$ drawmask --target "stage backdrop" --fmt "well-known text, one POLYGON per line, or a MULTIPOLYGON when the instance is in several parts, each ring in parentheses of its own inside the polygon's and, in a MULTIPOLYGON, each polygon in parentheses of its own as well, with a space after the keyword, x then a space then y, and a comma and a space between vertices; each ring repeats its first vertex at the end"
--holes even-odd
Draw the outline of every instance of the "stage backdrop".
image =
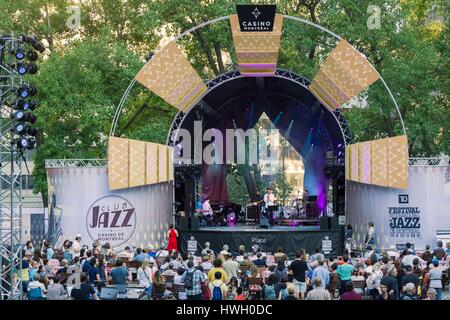
POLYGON ((354 228, 354 236, 357 244, 363 245, 366 229, 366 224, 371 221, 375 224, 377 247, 383 249, 387 249, 392 245, 400 245, 408 242, 413 243, 416 249, 424 249, 427 243, 434 247, 436 243, 436 234, 438 230, 450 230, 450 193, 446 191, 450 180, 450 167, 424 166, 409 166, 409 188, 405 190, 377 186, 348 181, 347 186, 347 220, 354 228))
POLYGON ((113 247, 138 246, 149 248, 159 248, 166 243, 166 232, 172 219, 173 187, 171 182, 167 182, 113 191, 109 191, 107 171, 107 167, 73 167, 71 168, 47 168, 50 202, 55 202, 54 218, 58 230, 54 230, 53 234, 60 234, 56 242, 59 247, 65 239, 73 240, 76 234, 82 234, 82 243, 91 246, 95 239, 99 239, 102 244, 109 242, 113 247))

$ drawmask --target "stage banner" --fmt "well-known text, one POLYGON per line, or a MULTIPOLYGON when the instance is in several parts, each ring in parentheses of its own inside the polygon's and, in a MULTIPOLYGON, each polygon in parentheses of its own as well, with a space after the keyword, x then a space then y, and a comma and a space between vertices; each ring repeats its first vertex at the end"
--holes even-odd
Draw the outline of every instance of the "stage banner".
POLYGON ((275 14, 276 10, 276 5, 237 5, 237 15, 230 15, 230 21, 234 45, 240 71, 243 76, 270 76, 275 74, 282 31, 283 17, 282 15, 275 14))
POLYGON ((201 99, 207 88, 203 81, 196 71, 192 66, 176 43, 172 41, 155 54, 144 66, 139 72, 135 79, 150 90, 162 98, 167 102, 179 110, 184 111, 201 99))
POLYGON ((376 247, 382 249, 387 249, 391 246, 402 245, 408 242, 413 243, 416 249, 423 250, 427 244, 435 247, 437 230, 450 230, 450 196, 443 191, 450 182, 449 167, 417 166, 410 166, 408 175, 409 182, 406 190, 387 188, 365 184, 357 183, 349 181, 347 185, 347 222, 353 226, 355 240, 362 247, 366 231, 367 222, 374 222, 376 233, 376 247))
POLYGON ((315 249, 325 250, 327 256, 332 255, 337 256, 341 251, 340 230, 312 231, 307 231, 295 232, 283 230, 268 230, 236 231, 216 230, 212 231, 200 230, 202 231, 184 230, 179 230, 181 241, 181 247, 182 252, 192 252, 193 248, 196 248, 196 254, 199 254, 204 247, 206 242, 210 242, 212 249, 216 252, 220 252, 226 243, 229 247, 229 251, 234 254, 238 254, 240 245, 244 245, 247 251, 260 249, 264 252, 276 252, 277 247, 282 247, 287 255, 294 257, 297 251, 304 248, 308 254, 313 254, 315 249))
POLYGON ((329 55, 309 86, 310 91, 331 111, 337 109, 379 79, 379 74, 361 53, 346 41, 342 39, 329 55))
POLYGON ((172 222, 173 204, 173 187, 172 182, 168 182, 112 191, 109 191, 107 167, 72 167, 70 168, 47 168, 49 195, 55 206, 53 218, 56 222, 57 230, 52 230, 52 234, 56 235, 56 243, 58 247, 66 239, 73 240, 76 234, 82 234, 82 243, 91 246, 95 240, 99 240, 102 244, 109 243, 114 247, 135 246, 158 249, 165 245, 168 226, 172 222))

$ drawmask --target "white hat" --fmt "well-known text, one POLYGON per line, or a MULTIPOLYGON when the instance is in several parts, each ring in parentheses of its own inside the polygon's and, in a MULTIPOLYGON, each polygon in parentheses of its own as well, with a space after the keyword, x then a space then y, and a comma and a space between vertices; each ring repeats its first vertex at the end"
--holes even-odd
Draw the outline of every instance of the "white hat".
POLYGON ((81 238, 82 237, 81 234, 77 234, 76 233, 75 238, 81 238))

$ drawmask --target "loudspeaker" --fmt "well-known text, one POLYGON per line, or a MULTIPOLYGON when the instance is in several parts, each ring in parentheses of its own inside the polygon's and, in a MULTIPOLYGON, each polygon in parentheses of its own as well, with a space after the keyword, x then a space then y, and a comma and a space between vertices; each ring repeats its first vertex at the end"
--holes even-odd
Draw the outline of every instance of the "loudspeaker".
POLYGON ((329 217, 329 228, 334 230, 338 229, 339 224, 338 223, 338 217, 339 216, 335 215, 331 217, 329 217))
POLYGON ((187 230, 188 228, 188 219, 185 217, 179 216, 178 215, 176 219, 177 229, 187 230))
POLYGON ((189 230, 193 230, 195 231, 199 229, 199 221, 197 217, 189 217, 188 220, 188 228, 189 230))
POLYGON ((328 230, 330 228, 329 217, 327 216, 321 216, 320 219, 320 230, 328 230))
POLYGON ((260 221, 260 227, 263 228, 269 228, 270 226, 269 219, 266 217, 261 216, 260 221))

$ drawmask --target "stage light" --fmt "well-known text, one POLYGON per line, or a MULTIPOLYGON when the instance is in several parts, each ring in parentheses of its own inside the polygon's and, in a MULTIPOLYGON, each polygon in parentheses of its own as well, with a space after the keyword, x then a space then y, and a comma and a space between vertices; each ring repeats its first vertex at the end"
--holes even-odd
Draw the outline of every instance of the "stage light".
POLYGON ((36 38, 32 36, 29 36, 21 35, 21 40, 26 43, 28 43, 36 50, 42 53, 45 51, 45 48, 43 44, 36 40, 36 38))
POLYGON ((38 131, 37 128, 33 127, 27 127, 27 133, 32 136, 36 136, 38 131))
POLYGON ((342 146, 342 144, 338 144, 338 146, 336 147, 341 148, 342 146))
POLYGON ((19 111, 18 111, 14 114, 14 118, 18 121, 22 121, 25 115, 25 113, 21 110, 19 111))
POLYGON ((21 60, 23 60, 25 58, 25 54, 23 50, 23 49, 20 48, 18 49, 14 52, 12 53, 15 55, 16 59, 21 60))
POLYGON ((25 125, 21 124, 19 124, 15 126, 15 132, 18 134, 23 134, 26 130, 26 129, 25 125))
POLYGON ((20 149, 28 148, 29 144, 29 142, 27 138, 24 137, 20 138, 17 142, 17 147, 20 149))
POLYGON ((26 54, 27 59, 30 61, 37 61, 38 57, 38 56, 37 52, 33 51, 34 50, 29 50, 26 54))
POLYGON ((36 140, 33 138, 29 138, 28 140, 28 144, 27 148, 28 150, 32 150, 36 144, 36 140))
POLYGON ((26 65, 22 63, 18 63, 16 66, 16 71, 21 75, 27 74, 28 70, 26 65))
POLYGON ((32 96, 36 95, 37 91, 36 87, 34 85, 30 84, 28 85, 23 85, 18 88, 17 94, 22 98, 27 98, 28 96, 32 96))

